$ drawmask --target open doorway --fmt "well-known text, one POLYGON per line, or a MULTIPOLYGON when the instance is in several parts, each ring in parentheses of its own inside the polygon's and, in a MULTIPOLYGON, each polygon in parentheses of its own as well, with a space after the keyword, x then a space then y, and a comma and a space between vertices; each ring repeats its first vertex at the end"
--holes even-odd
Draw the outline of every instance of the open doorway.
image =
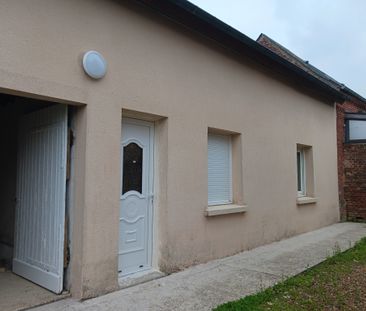
POLYGON ((0 294, 2 298, 0 302, 0 310, 12 310, 30 307, 59 299, 64 288, 63 283, 65 248, 64 241, 67 231, 65 226, 68 131, 68 111, 66 106, 53 103, 8 95, 0 94, 0 137, 1 141, 0 164, 0 205, 1 209, 0 226, 0 294))

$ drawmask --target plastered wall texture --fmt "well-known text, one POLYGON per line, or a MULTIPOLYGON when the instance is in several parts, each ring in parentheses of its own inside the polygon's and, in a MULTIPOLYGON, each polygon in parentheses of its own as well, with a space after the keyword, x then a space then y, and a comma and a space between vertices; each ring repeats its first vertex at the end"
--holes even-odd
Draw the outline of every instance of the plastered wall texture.
POLYGON ((74 201, 72 213, 71 278, 71 292, 75 297, 84 298, 95 296, 117 288, 117 264, 120 187, 120 155, 121 121, 124 109, 162 117, 159 140, 156 190, 154 255, 157 268, 167 272, 177 271, 191 265, 226 256, 267 243, 334 223, 339 220, 336 143, 336 117, 334 105, 299 90, 289 82, 280 80, 266 69, 230 53, 198 36, 136 6, 116 1, 75 1, 35 0, 31 1, 0 1, 0 43, 4 48, 0 48, 0 91, 46 99, 80 106, 75 117, 74 201), (241 138, 241 191, 243 203, 248 205, 247 213, 209 217, 203 216, 207 205, 207 128, 215 128, 238 133, 241 138), (314 173, 316 204, 297 206, 296 163, 296 143, 310 145, 313 149, 314 173), (82 54, 91 49, 100 51, 108 62, 108 73, 101 81, 93 81, 84 74, 81 65, 82 54))

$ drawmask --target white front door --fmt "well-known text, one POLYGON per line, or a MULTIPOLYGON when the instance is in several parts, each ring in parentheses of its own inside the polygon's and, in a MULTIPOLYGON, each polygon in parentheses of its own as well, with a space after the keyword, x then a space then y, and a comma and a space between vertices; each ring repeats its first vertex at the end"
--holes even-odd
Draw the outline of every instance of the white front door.
POLYGON ((118 268, 120 276, 124 276, 151 268, 152 239, 153 197, 153 132, 154 128, 152 123, 130 119, 122 119, 122 132, 121 155, 122 179, 120 206, 120 226, 119 249, 118 268))
POLYGON ((24 116, 20 119, 19 130, 17 176, 17 197, 15 231, 15 249, 13 261, 13 272, 22 276, 56 293, 60 293, 63 288, 63 259, 65 208, 66 174, 67 119, 67 107, 63 105, 55 105, 24 116))

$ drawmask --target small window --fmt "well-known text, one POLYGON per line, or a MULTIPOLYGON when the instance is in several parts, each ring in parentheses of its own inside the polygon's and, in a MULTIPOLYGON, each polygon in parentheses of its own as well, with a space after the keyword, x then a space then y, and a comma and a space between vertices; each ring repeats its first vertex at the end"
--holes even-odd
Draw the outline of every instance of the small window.
POLYGON ((312 146, 300 144, 297 144, 296 156, 297 164, 296 170, 297 176, 297 195, 299 199, 304 197, 311 198, 315 198, 314 166, 313 159, 313 150, 312 146))
POLYGON ((232 203, 232 167, 231 136, 214 134, 209 133, 208 136, 208 205, 215 205, 228 204, 232 203))
POLYGON ((298 148, 297 151, 297 186, 298 196, 305 196, 306 194, 306 189, 305 162, 305 153, 303 148, 298 148))
POLYGON ((353 143, 366 143, 366 114, 347 114, 346 117, 346 142, 353 143))

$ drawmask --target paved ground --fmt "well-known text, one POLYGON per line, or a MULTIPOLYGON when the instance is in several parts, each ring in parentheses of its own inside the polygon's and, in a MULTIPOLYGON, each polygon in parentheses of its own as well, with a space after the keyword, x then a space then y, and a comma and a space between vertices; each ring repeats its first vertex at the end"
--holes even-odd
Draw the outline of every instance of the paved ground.
POLYGON ((67 299, 34 309, 38 311, 85 310, 91 311, 98 310, 136 310, 140 311, 147 310, 151 311, 164 310, 209 310, 216 305, 254 293, 264 288, 272 285, 286 277, 300 273, 306 269, 319 263, 334 253, 336 249, 346 250, 362 237, 366 235, 366 224, 346 223, 340 223, 328 227, 264 246, 229 257, 193 267, 181 272, 162 278, 112 293, 107 295, 81 302, 71 299, 67 299))
POLYGON ((49 291, 30 282, 16 275, 9 271, 4 272, 0 272, 0 311, 9 311, 22 310, 26 308, 33 306, 52 302, 63 298, 66 295, 58 295, 54 294, 49 291))

